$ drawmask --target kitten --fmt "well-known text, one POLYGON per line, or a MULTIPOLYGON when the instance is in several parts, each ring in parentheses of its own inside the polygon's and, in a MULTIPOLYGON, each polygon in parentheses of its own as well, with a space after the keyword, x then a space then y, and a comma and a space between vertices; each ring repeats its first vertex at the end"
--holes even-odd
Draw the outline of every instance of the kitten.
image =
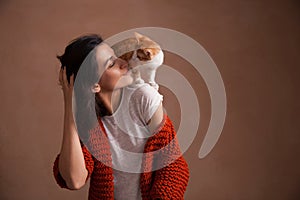
POLYGON ((115 52, 116 56, 125 60, 129 63, 129 67, 132 67, 133 84, 140 84, 145 82, 149 84, 157 90, 159 86, 155 81, 155 76, 157 68, 162 65, 164 57, 163 51, 158 44, 149 38, 145 36, 135 32, 135 38, 126 39, 112 46, 112 47, 115 52))

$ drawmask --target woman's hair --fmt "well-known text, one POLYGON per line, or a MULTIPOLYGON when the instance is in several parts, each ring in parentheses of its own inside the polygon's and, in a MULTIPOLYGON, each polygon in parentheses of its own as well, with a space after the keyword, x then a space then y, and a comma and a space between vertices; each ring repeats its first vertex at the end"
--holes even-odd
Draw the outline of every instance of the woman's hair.
POLYGON ((81 139, 86 140, 88 135, 88 131, 95 126, 96 121, 98 117, 104 116, 108 114, 107 110, 99 97, 92 92, 91 88, 99 81, 100 77, 99 68, 96 59, 96 46, 103 42, 102 38, 96 34, 92 34, 79 37, 71 41, 65 49, 64 55, 57 56, 61 63, 61 68, 66 67, 67 78, 70 82, 70 76, 74 73, 74 83, 75 113, 75 119, 78 131, 81 137, 81 139))
POLYGON ((66 67, 67 77, 69 82, 71 74, 74 74, 74 78, 76 78, 79 69, 81 65, 87 56, 95 47, 101 43, 102 43, 103 39, 99 36, 95 34, 91 34, 93 35, 87 35, 79 37, 71 41, 69 44, 65 49, 65 51, 63 55, 56 57, 60 60, 61 64, 61 68, 66 67))

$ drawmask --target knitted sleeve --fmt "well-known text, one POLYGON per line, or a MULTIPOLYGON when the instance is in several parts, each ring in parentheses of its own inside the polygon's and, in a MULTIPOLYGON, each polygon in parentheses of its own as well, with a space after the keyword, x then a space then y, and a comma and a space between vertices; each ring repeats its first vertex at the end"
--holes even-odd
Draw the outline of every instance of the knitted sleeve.
POLYGON ((179 144, 176 138, 176 132, 171 121, 167 116, 165 122, 162 128, 153 137, 149 139, 148 147, 155 147, 149 151, 155 151, 160 150, 159 154, 154 156, 152 166, 158 164, 165 167, 153 172, 153 178, 150 190, 150 199, 184 199, 184 193, 185 193, 189 178, 189 171, 187 163, 183 157, 180 149, 179 144))
MULTIPOLYGON (((88 175, 86 181, 88 180, 92 173, 94 168, 94 161, 92 155, 91 155, 86 147, 82 145, 82 150, 84 157, 86 168, 88 172, 88 175)), ((58 165, 59 161, 60 154, 58 154, 56 158, 54 163, 53 170, 54 177, 57 183, 60 187, 69 189, 65 181, 61 175, 59 171, 58 165)))
POLYGON ((179 199, 184 199, 184 193, 185 193, 189 178, 189 173, 188 166, 186 162, 182 156, 181 157, 177 159, 172 163, 161 169, 155 172, 154 173, 154 182, 150 192, 151 199, 161 199, 165 200, 174 199, 181 200, 179 199))

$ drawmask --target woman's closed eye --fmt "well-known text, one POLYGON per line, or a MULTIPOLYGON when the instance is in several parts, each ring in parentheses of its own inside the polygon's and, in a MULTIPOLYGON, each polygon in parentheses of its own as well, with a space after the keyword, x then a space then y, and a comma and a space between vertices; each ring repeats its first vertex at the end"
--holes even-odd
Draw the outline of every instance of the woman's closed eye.
POLYGON ((111 56, 108 62, 108 68, 109 68, 113 67, 116 63, 117 57, 113 56, 111 56))
POLYGON ((110 68, 114 66, 116 62, 116 59, 112 60, 111 60, 108 66, 108 68, 110 68))

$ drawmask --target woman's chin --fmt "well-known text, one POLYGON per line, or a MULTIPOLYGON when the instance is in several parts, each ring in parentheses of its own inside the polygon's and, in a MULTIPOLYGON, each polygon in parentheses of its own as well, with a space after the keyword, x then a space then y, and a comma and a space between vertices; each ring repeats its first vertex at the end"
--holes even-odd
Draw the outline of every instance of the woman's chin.
POLYGON ((131 75, 127 74, 129 75, 125 75, 120 78, 115 87, 115 89, 119 89, 130 85, 133 83, 133 77, 132 79, 131 75))

